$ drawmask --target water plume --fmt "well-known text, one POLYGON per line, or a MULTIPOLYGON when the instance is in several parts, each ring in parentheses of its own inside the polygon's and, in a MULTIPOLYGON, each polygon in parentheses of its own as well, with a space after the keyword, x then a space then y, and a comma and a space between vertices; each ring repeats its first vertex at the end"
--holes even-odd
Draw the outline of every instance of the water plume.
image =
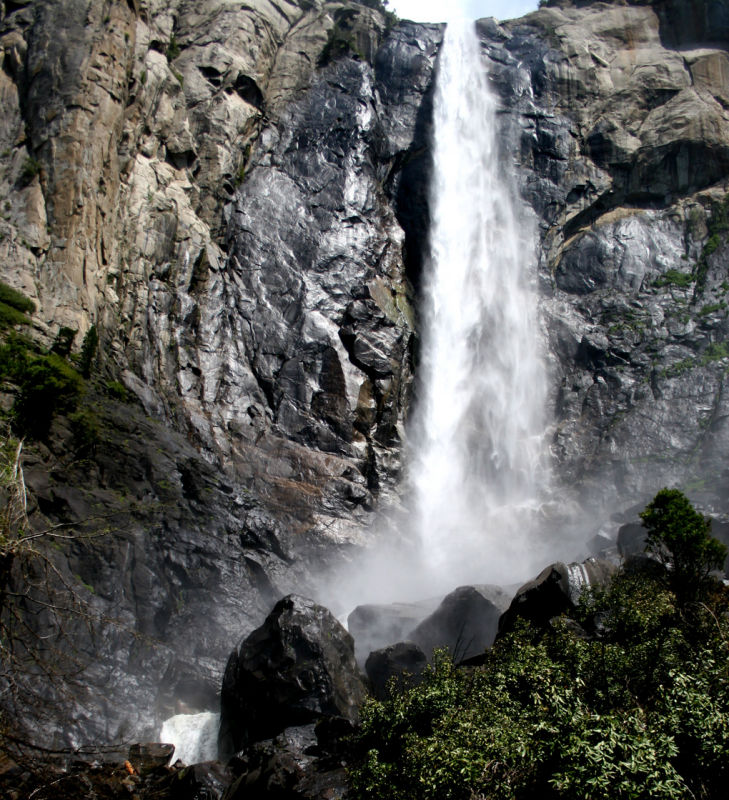
POLYGON ((422 303, 423 333, 420 370, 420 397, 411 434, 410 472, 413 526, 432 579, 452 585, 470 582, 510 582, 523 576, 544 557, 535 534, 541 498, 548 479, 543 455, 546 383, 538 346, 536 297, 532 284, 535 279, 534 233, 520 211, 497 147, 497 104, 482 62, 478 37, 472 22, 462 21, 448 24, 440 57, 435 97, 430 255, 422 303))

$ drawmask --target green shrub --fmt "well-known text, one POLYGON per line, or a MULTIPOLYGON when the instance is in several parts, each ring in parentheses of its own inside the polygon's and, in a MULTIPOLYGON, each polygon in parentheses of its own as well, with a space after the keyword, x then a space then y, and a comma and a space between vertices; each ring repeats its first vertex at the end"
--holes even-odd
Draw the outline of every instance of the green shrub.
POLYGON ((109 396, 122 402, 128 401, 128 393, 126 387, 118 381, 108 381, 106 384, 106 389, 109 396))
POLYGON ((718 583, 704 582, 706 568, 721 555, 706 545, 705 520, 673 493, 663 490, 644 512, 652 541, 671 548, 674 577, 676 564, 702 582, 701 603, 690 602, 675 593, 676 582, 652 573, 620 573, 606 590, 585 592, 572 620, 557 620, 541 631, 523 624, 493 646, 480 667, 457 668, 441 653, 419 686, 400 692, 394 684, 386 701, 369 700, 362 709, 362 725, 355 739, 350 775, 353 798, 387 797, 396 800, 471 800, 477 798, 536 800, 615 800, 699 798, 717 800, 724 797, 729 776, 729 686, 727 590, 718 583))
POLYGON ((84 337, 79 358, 79 369, 84 378, 89 378, 98 348, 99 340, 97 329, 95 325, 91 325, 84 337))
POLYGON ((673 286, 683 288, 691 286, 695 278, 691 273, 684 273, 674 269, 670 269, 654 281, 654 286, 658 287, 673 286))
POLYGON ((42 172, 42 163, 34 157, 31 156, 26 158, 21 169, 21 173, 20 177, 22 185, 28 185, 42 172))
POLYGON ((180 55, 181 49, 179 44, 174 33, 172 33, 170 37, 169 43, 166 51, 166 55, 168 62, 170 62, 177 58, 180 55))
POLYGON ((31 322, 30 318, 15 308, 0 301, 0 329, 11 328, 20 325, 27 325, 31 322))
POLYGON ((95 413, 91 410, 87 408, 82 408, 74 412, 69 415, 69 420, 74 442, 74 446, 78 455, 87 456, 92 455, 100 436, 100 423, 95 413))
POLYGON ((0 302, 21 312, 33 313, 35 310, 35 303, 20 292, 12 288, 0 280, 0 302))
POLYGON ((696 599, 705 588, 710 570, 722 568, 727 554, 727 547, 711 536, 711 521, 697 512, 682 492, 676 489, 662 489, 640 515, 648 534, 648 550, 669 567, 674 592, 681 599, 696 599))
POLYGON ((54 353, 34 356, 29 359, 20 377, 20 391, 14 406, 14 413, 20 430, 36 439, 42 439, 47 436, 53 416, 57 413, 69 413, 75 409, 83 389, 82 377, 62 358, 54 353))
POLYGON ((77 331, 74 329, 64 326, 62 326, 55 338, 52 346, 51 351, 64 358, 66 358, 70 355, 72 347, 77 331))
POLYGON ((55 353, 40 353, 35 351, 31 342, 12 333, 0 347, 0 379, 10 380, 18 386, 18 394, 12 410, 14 425, 21 434, 41 439, 47 435, 53 416, 57 413, 69 413, 75 410, 84 388, 82 378, 65 359, 55 353))

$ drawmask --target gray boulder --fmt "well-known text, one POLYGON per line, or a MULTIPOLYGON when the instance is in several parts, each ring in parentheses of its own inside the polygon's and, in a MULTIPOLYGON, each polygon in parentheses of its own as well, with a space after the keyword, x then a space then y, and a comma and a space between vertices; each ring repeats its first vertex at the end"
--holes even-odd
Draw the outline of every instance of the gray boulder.
POLYGON ((500 616, 508 606, 509 598, 499 587, 484 585, 459 587, 448 595, 436 610, 409 633, 407 638, 417 644, 430 659, 435 648, 448 648, 455 660, 463 660, 481 653, 492 644, 496 635, 500 616))
POLYGON ((608 583, 618 568, 608 560, 590 558, 583 562, 567 564, 556 562, 547 567, 533 580, 521 587, 498 623, 498 634, 501 636, 513 630, 518 619, 522 618, 539 628, 547 625, 551 619, 576 607, 583 589, 593 586, 603 586, 608 583))
POLYGON ((378 699, 385 699, 388 694, 388 689, 391 679, 395 678, 399 688, 405 688, 418 683, 427 664, 426 656, 418 645, 412 642, 400 642, 370 653, 365 666, 372 689, 373 695, 378 699))
POLYGON ((429 615, 438 605, 439 599, 430 599, 411 603, 367 604, 358 606, 349 614, 347 622, 349 632, 354 637, 357 660, 362 665, 371 652, 407 639, 409 632, 429 615))
POLYGON ((221 725, 219 739, 220 758, 227 758, 250 743, 274 737, 286 728, 313 723, 323 717, 341 717, 354 722, 358 716, 358 707, 365 698, 366 690, 354 658, 353 639, 327 609, 298 595, 289 595, 278 602, 261 627, 251 633, 230 656, 224 675, 221 693, 221 725))

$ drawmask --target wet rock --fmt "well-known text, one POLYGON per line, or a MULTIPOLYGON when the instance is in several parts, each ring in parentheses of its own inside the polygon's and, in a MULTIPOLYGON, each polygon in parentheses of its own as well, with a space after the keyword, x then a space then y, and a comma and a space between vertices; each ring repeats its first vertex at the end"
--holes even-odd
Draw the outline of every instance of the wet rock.
POLYGON ((352 638, 327 609, 299 596, 290 595, 278 602, 262 626, 248 636, 231 655, 225 671, 221 693, 221 723, 219 745, 221 758, 227 758, 249 743, 267 739, 288 727, 312 723, 323 717, 340 717, 353 721, 358 718, 358 709, 365 696, 365 688, 355 661, 352 638))
POLYGON ((378 699, 383 700, 387 698, 393 681, 398 690, 402 690, 418 683, 427 665, 427 659, 424 653, 418 645, 412 642, 400 642, 370 653, 367 659, 365 668, 372 687, 373 695, 378 699))
POLYGON ((635 556, 644 555, 647 543, 647 532, 644 526, 638 523, 629 523, 619 527, 617 544, 620 555, 624 558, 635 556))
POLYGON ((480 585, 460 587, 445 597, 438 608, 410 632, 406 638, 419 646, 430 660, 435 648, 448 648, 454 660, 460 661, 481 653, 493 643, 498 629, 499 619, 508 606, 510 598, 497 586, 480 585))
POLYGON ((616 572, 616 566, 608 561, 591 558, 581 563, 566 564, 558 562, 547 567, 533 580, 527 583, 518 590, 510 605, 498 622, 498 635, 502 636, 514 629, 517 619, 522 619, 538 628, 546 627, 551 619, 575 607, 584 588, 605 586, 616 572))
POLYGON ((129 749, 128 758, 131 765, 141 774, 158 769, 167 765, 172 757, 175 749, 173 745, 160 743, 133 744, 129 749))
POLYGON ((178 770, 174 770, 151 786, 142 796, 151 800, 208 800, 221 800, 227 788, 231 782, 232 776, 220 762, 207 762, 188 766, 178 770))
POLYGON ((370 604, 357 606, 349 615, 347 621, 348 628, 355 641, 355 650, 359 664, 364 662, 370 653, 381 648, 404 640, 409 632, 437 607, 439 600, 433 599, 412 603, 370 604))

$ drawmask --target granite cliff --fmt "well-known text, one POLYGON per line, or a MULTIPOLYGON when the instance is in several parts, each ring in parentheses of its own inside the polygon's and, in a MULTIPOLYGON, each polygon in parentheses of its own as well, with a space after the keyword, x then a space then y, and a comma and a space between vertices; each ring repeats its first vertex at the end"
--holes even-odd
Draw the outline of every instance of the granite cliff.
MULTIPOLYGON (((180 709, 214 709, 226 658, 235 639, 255 628, 281 594, 311 591, 312 576, 365 544, 376 509, 397 500, 406 422, 417 366, 417 289, 427 234, 430 103, 442 27, 394 21, 367 4, 321 0, 127 0, 4 0, 1 16, 0 257, 2 280, 34 302, 29 324, 15 326, 39 348, 53 347, 63 328, 76 332, 68 354, 72 360, 92 329, 100 340, 73 408, 54 415, 47 434, 24 445, 30 520, 37 530, 60 524, 89 535, 54 541, 46 557, 93 613, 91 622, 68 622, 84 670, 62 702, 45 687, 55 709, 44 728, 51 743, 155 737, 160 720, 180 709)), ((485 61, 502 100, 501 148, 538 223, 540 308, 549 373, 555 494, 564 520, 592 516, 582 538, 618 528, 610 516, 640 503, 664 484, 678 484, 710 511, 727 513, 729 475, 722 457, 729 444, 727 366, 729 111, 729 2, 552 2, 520 21, 479 21, 485 61)), ((41 633, 54 627, 49 612, 26 600, 41 633)), ((20 390, 5 374, 4 407, 10 410, 20 390)))

